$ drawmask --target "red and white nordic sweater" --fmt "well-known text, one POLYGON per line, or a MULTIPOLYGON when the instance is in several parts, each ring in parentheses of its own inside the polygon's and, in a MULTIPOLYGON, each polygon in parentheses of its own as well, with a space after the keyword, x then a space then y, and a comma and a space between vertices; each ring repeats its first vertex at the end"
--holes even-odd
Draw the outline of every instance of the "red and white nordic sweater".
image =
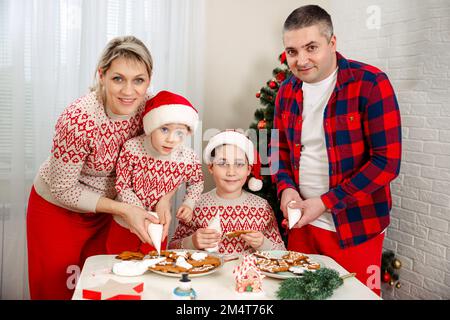
MULTIPOLYGON (((186 183, 186 194, 183 203, 193 209, 200 196, 203 191, 203 175, 199 159, 192 149, 183 145, 178 146, 170 155, 165 156, 158 153, 152 146, 150 140, 150 136, 142 135, 126 141, 123 147, 118 161, 116 170, 117 174, 116 189, 118 196, 118 200, 131 204, 139 206, 147 210, 154 211, 155 206, 161 197, 180 186, 181 184, 186 183)), ((123 226, 126 226, 120 218, 114 217, 117 222, 123 226)))
POLYGON ((174 249, 195 249, 192 242, 192 236, 198 228, 206 228, 216 215, 220 213, 220 221, 222 232, 222 238, 219 244, 219 253, 230 254, 236 253, 251 252, 255 250, 247 245, 240 237, 230 238, 224 235, 225 233, 238 230, 254 230, 261 231, 264 236, 264 241, 262 245, 258 250, 286 250, 280 235, 276 219, 273 211, 269 204, 265 199, 250 193, 243 191, 239 198, 230 200, 221 198, 216 194, 216 189, 213 190, 202 195, 195 209, 192 221, 187 224, 180 221, 173 237, 169 244, 169 248, 174 249))
POLYGON ((122 146, 127 140, 143 133, 142 114, 146 102, 150 97, 146 97, 143 103, 134 114, 127 116, 119 116, 113 114, 98 102, 96 94, 92 92, 75 101, 64 110, 57 122, 50 156, 41 166, 34 182, 34 186, 38 194, 49 202, 76 212, 95 212, 97 202, 101 196, 114 199, 117 194, 114 187, 116 176, 115 171, 116 163, 122 146))

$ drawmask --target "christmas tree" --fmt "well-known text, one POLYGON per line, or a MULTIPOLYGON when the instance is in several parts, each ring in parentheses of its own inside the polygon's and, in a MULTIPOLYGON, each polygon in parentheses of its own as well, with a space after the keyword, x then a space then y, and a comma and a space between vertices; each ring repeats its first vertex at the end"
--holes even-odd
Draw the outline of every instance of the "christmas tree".
POLYGON ((395 253, 390 250, 386 250, 388 251, 383 252, 382 256, 381 271, 381 278, 382 282, 387 283, 392 287, 395 285, 395 288, 400 288, 401 284, 399 281, 399 270, 402 265, 401 261, 397 258, 396 259, 395 253))
MULTIPOLYGON (((263 186, 261 190, 253 193, 267 200, 273 209, 278 220, 280 231, 283 230, 281 224, 283 219, 283 215, 280 209, 280 204, 277 195, 276 185, 272 183, 270 174, 268 174, 269 164, 267 152, 269 143, 271 138, 271 131, 273 127, 276 95, 282 82, 291 76, 287 63, 284 51, 278 58, 280 62, 281 66, 274 69, 271 77, 255 96, 259 101, 260 105, 254 113, 255 120, 250 126, 250 131, 256 133, 256 137, 251 137, 261 157, 262 168, 266 173, 263 177, 263 186)), ((286 238, 282 231, 283 241, 286 238)))

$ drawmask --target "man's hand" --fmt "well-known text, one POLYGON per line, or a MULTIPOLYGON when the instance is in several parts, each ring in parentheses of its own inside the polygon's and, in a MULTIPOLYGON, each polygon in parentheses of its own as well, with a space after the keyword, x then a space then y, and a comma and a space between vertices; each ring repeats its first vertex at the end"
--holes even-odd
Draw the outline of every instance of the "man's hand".
POLYGON ((181 205, 176 214, 176 218, 181 220, 185 223, 187 223, 191 221, 193 216, 193 211, 190 207, 185 205, 181 205))
POLYGON ((302 201, 299 205, 298 203, 289 205, 292 208, 300 208, 302 211, 302 216, 299 221, 293 228, 300 228, 314 221, 318 218, 325 212, 327 211, 327 207, 324 204, 320 197, 316 198, 313 198, 302 201))
POLYGON ((297 205, 301 204, 303 200, 302 199, 299 194, 295 189, 290 188, 286 189, 282 192, 280 207, 280 208, 283 213, 284 218, 288 218, 287 206, 291 201, 295 201, 297 205))
POLYGON ((202 229, 199 229, 193 234, 192 239, 193 244, 196 249, 214 248, 219 242, 221 238, 220 232, 216 231, 218 230, 201 228, 202 229))

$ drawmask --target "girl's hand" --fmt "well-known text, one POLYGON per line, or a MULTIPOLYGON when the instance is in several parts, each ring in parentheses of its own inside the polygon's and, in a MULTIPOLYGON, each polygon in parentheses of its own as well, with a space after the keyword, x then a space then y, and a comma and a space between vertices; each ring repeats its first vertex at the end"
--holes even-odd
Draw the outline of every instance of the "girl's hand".
POLYGON ((185 223, 189 223, 192 219, 193 215, 193 211, 190 207, 185 205, 181 205, 177 212, 176 217, 177 218, 181 220, 185 223))
POLYGON ((155 210, 159 218, 160 223, 163 224, 163 233, 162 240, 163 242, 166 238, 168 234, 172 217, 171 216, 171 199, 166 197, 162 197, 159 201, 155 207, 155 210))

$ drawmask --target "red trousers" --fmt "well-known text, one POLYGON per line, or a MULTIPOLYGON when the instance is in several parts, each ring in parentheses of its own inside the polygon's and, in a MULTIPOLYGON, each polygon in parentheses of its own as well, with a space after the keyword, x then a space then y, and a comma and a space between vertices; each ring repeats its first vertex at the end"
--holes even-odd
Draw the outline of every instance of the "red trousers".
POLYGON ((309 225, 300 228, 294 228, 289 231, 288 240, 288 250, 301 252, 307 254, 319 254, 329 256, 350 273, 355 272, 356 278, 369 287, 378 295, 380 295, 380 273, 383 239, 384 241, 384 232, 374 238, 359 245, 343 249, 339 247, 337 233, 309 225), (375 286, 373 284, 374 277, 378 277, 375 286), (375 270, 379 270, 375 274, 375 270))
MULTIPOLYGON (((139 238, 128 229, 123 227, 113 220, 111 223, 108 233, 106 244, 107 254, 118 254, 124 251, 130 251, 137 252, 139 251, 145 254, 156 249, 150 244, 141 242, 139 238)), ((161 243, 161 250, 165 250, 167 245, 167 238, 161 243)))
POLYGON ((60 207, 50 203, 37 194, 33 186, 30 194, 27 213, 27 229, 28 263, 30 295, 31 299, 71 299, 77 281, 83 265, 87 257, 106 253, 105 243, 107 233, 111 220, 111 214, 81 214, 60 207))

